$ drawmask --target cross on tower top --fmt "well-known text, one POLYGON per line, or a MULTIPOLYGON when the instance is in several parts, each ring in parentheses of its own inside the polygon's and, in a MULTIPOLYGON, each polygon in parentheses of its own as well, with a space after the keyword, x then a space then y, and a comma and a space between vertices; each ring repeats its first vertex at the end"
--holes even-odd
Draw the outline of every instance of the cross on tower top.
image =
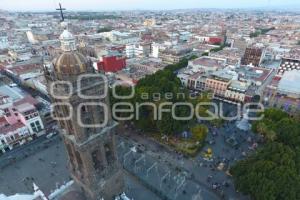
POLYGON ((64 20, 63 10, 67 10, 64 8, 63 9, 60 2, 59 4, 59 8, 55 9, 58 10, 59 10, 61 15, 61 22, 65 21, 64 20))

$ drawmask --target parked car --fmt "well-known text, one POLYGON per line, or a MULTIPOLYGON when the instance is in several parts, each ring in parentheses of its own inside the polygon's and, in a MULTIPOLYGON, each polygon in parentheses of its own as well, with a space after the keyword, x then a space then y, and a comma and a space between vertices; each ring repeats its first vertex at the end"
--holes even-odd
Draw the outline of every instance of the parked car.
POLYGON ((49 139, 58 133, 55 132, 52 132, 46 135, 48 136, 45 136, 49 139))

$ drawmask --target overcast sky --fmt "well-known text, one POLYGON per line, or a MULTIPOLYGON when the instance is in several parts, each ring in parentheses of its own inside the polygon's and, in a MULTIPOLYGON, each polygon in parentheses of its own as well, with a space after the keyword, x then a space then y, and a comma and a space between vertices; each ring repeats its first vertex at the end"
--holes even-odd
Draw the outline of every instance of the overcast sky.
POLYGON ((300 0, 0 0, 0 9, 11 10, 39 11, 49 10, 50 11, 55 9, 60 1, 68 10, 121 10, 144 9, 153 9, 157 10, 172 9, 197 8, 244 8, 267 7, 271 7, 284 8, 286 7, 291 8, 295 7, 300 8, 300 0))

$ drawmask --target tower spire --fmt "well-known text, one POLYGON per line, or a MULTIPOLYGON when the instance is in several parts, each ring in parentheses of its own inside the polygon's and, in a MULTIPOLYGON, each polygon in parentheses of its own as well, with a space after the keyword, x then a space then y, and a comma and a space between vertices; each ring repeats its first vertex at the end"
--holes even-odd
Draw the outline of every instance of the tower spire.
POLYGON ((61 22, 64 22, 64 16, 63 11, 67 9, 63 8, 62 7, 60 2, 59 4, 59 8, 55 9, 59 11, 60 11, 61 17, 61 22))

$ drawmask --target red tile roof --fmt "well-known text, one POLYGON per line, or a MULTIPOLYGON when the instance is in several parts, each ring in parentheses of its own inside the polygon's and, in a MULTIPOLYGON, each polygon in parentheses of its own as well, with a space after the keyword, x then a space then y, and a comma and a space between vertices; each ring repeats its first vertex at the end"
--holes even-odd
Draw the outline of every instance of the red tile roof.
POLYGON ((35 71, 41 70, 41 68, 39 64, 28 64, 24 65, 20 65, 9 68, 6 69, 9 70, 14 73, 14 74, 19 75, 35 71))
POLYGON ((28 103, 35 106, 39 103, 37 100, 30 95, 28 95, 23 98, 13 103, 14 106, 18 106, 25 103, 28 103))
POLYGON ((4 116, 1 116, 0 119, 0 127, 2 127, 8 124, 9 124, 7 120, 4 116))
POLYGON ((262 82, 266 80, 269 76, 271 74, 272 70, 264 68, 256 67, 251 68, 253 69, 253 71, 257 70, 262 71, 261 77, 260 75, 258 78, 255 79, 258 81, 262 81, 262 82))
POLYGON ((10 125, 2 127, 1 126, 0 133, 0 134, 4 134, 4 135, 9 133, 10 132, 14 131, 20 128, 25 127, 25 125, 23 123, 19 122, 11 125, 10 125))

